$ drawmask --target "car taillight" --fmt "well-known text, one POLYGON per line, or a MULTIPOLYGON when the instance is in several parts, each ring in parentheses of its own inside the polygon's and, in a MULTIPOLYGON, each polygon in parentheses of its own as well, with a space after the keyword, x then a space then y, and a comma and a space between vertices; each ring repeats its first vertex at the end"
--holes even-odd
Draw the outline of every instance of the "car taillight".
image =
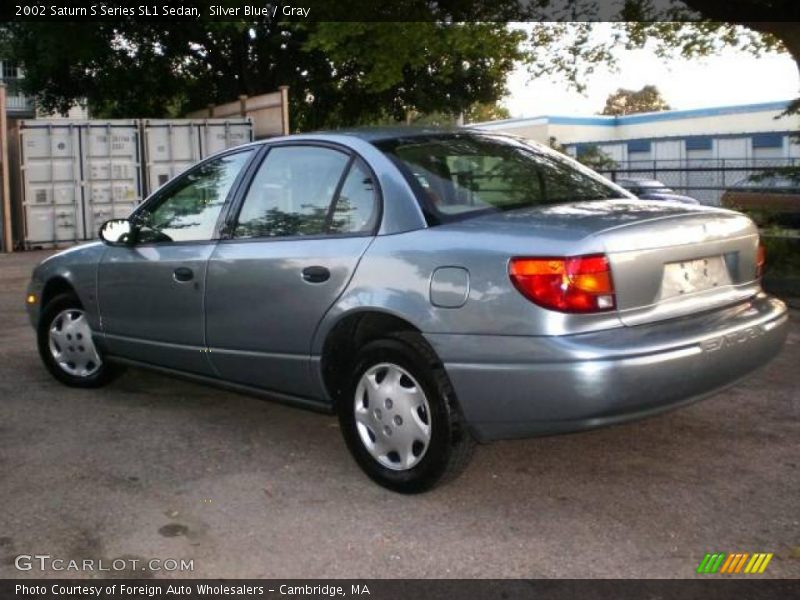
POLYGON ((756 278, 760 278, 763 276, 766 259, 766 251, 765 246, 760 239, 757 250, 756 261, 756 278))
POLYGON ((509 275, 516 288, 527 298, 542 307, 564 312, 586 313, 612 310, 616 307, 614 289, 609 262, 604 254, 573 257, 516 257, 511 259, 509 265, 509 275))

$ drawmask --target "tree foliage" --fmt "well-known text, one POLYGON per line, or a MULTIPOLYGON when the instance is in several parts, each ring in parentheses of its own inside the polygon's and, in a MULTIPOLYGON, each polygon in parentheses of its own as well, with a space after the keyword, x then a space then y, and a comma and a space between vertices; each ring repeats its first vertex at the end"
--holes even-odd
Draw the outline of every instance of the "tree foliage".
MULTIPOLYGON (((756 54, 777 49, 788 51, 800 65, 800 4, 795 0, 623 0, 621 11, 607 17, 619 19, 611 36, 597 38, 592 22, 564 22, 571 18, 598 18, 608 10, 609 0, 532 0, 526 3, 504 0, 488 3, 477 0, 373 0, 374 11, 387 11, 396 18, 399 10, 410 22, 319 22, 258 18, 242 21, 209 21, 158 22, 125 18, 112 22, 9 22, 0 43, 26 67, 25 85, 45 110, 63 111, 77 100, 85 99, 95 115, 105 117, 143 117, 176 116, 208 104, 235 100, 240 94, 255 95, 289 85, 293 127, 300 130, 390 121, 405 121, 408 114, 453 116, 483 107, 495 107, 507 92, 505 79, 518 63, 527 64, 533 76, 561 74, 578 90, 585 90, 588 75, 600 67, 615 66, 618 48, 649 48, 660 55, 705 56, 731 45, 756 54), (549 21, 535 23, 526 44, 524 32, 501 22, 502 16, 522 18, 508 7, 528 6, 530 17, 549 21)), ((359 14, 352 0, 326 6, 359 14)), ((215 4, 236 4, 231 0, 215 0, 215 4)))
POLYGON ((9 25, 6 38, 13 56, 25 65, 25 85, 45 110, 64 111, 77 100, 86 99, 93 114, 103 117, 174 117, 209 104, 235 100, 240 94, 253 95, 274 91, 281 85, 289 85, 293 127, 302 130, 367 123, 378 120, 403 120, 408 112, 457 114, 479 103, 493 105, 506 94, 506 78, 524 54, 520 44, 525 35, 500 23, 302 23, 264 19, 248 21, 204 21, 173 23, 136 21, 55 23, 21 22, 9 25))
POLYGON ((620 88, 615 92, 609 95, 601 114, 614 116, 670 110, 670 106, 665 100, 656 86, 652 85, 646 85, 639 90, 633 90, 620 88))
POLYGON ((595 170, 600 171, 612 169, 618 166, 614 159, 595 145, 591 145, 579 151, 575 158, 581 163, 595 170))
MULTIPOLYGON (((563 76, 570 85, 579 91, 585 91, 588 78, 599 67, 618 68, 616 51, 620 49, 648 49, 662 57, 698 58, 715 54, 725 48, 737 48, 757 56, 773 51, 787 51, 800 67, 800 4, 793 0, 737 0, 733 3, 716 0, 625 0, 622 12, 613 16, 621 20, 614 24, 612 35, 600 37, 593 35, 594 22, 541 22, 534 25, 529 38, 529 70, 534 77, 554 74, 563 76), (776 23, 776 14, 783 20, 776 23)), ((581 14, 596 14, 608 0, 578 0, 581 14)))

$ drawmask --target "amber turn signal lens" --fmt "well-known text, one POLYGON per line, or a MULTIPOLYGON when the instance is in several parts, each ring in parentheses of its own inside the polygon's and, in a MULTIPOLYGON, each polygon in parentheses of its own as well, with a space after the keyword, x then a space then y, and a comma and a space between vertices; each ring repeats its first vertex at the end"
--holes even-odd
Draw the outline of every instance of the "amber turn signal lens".
POLYGON ((764 269, 766 261, 766 250, 764 245, 762 241, 759 241, 756 258, 756 277, 761 278, 764 273, 764 269))
POLYGON ((513 257, 509 264, 509 275, 514 285, 526 298, 543 307, 564 312, 575 312, 582 313, 606 311, 614 309, 616 305, 614 288, 608 258, 604 255, 590 255, 575 257, 513 257))

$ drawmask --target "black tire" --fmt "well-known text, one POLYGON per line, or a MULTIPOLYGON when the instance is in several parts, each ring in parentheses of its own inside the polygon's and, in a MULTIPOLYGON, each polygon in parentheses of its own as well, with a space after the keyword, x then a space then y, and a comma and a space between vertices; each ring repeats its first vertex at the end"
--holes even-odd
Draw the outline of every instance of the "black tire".
POLYGON ((82 388, 94 388, 103 386, 121 374, 123 369, 118 365, 111 364, 104 360, 98 369, 90 375, 84 376, 78 376, 70 374, 59 366, 51 353, 50 346, 49 331, 56 317, 64 311, 71 309, 84 310, 79 299, 74 293, 68 292, 55 296, 43 307, 38 324, 37 335, 37 343, 40 356, 46 368, 55 379, 68 386, 82 388))
POLYGON ((349 381, 337 401, 337 410, 343 435, 351 453, 361 468, 373 481, 391 490, 402 493, 421 493, 457 476, 468 464, 476 443, 469 432, 459 409, 452 385, 434 352, 419 334, 402 332, 366 344, 356 355, 349 381), (356 391, 361 377, 371 368, 382 363, 389 363, 399 366, 415 379, 422 388, 430 408, 430 439, 428 447, 416 465, 403 471, 385 467, 368 451, 358 432, 355 415, 356 391))

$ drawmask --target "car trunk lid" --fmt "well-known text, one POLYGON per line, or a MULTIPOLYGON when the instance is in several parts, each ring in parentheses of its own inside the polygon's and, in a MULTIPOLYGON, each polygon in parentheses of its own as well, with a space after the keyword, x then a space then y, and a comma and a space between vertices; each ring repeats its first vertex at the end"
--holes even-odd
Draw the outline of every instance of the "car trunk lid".
POLYGON ((756 276, 758 245, 758 231, 750 219, 738 213, 714 210, 669 215, 623 224, 592 234, 600 240, 609 259, 615 288, 619 318, 625 325, 634 325, 692 314, 737 302, 757 293, 759 286, 756 276))
POLYGON ((659 201, 622 199, 617 200, 568 203, 489 214, 448 224, 436 229, 475 233, 503 232, 502 238, 487 238, 487 243, 503 245, 502 250, 513 256, 570 256, 603 253, 609 258, 616 296, 617 315, 623 324, 632 325, 678 317, 734 303, 758 293, 759 285, 755 275, 758 246, 758 232, 751 220, 742 214, 719 208, 659 201))

